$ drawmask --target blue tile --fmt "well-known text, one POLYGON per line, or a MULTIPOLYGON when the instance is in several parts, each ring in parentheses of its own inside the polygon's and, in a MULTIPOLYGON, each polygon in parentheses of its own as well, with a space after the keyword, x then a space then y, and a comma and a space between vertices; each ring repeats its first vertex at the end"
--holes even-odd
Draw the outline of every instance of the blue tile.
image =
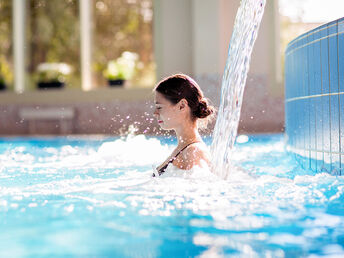
POLYGON ((292 80, 293 78, 292 85, 292 94, 293 98, 297 97, 297 93, 296 95, 298 84, 297 80, 298 78, 298 66, 299 66, 298 62, 299 62, 298 58, 299 58, 295 51, 294 53, 293 51, 293 60, 292 73, 293 75, 292 80))
POLYGON ((305 125, 305 115, 304 111, 305 109, 305 105, 304 107, 305 100, 303 99, 304 100, 300 100, 298 104, 299 104, 298 111, 299 109, 298 115, 299 119, 298 120, 298 124, 300 140, 300 148, 304 150, 303 153, 304 157, 305 155, 305 149, 309 147, 307 146, 306 145, 305 125))
POLYGON ((327 39, 328 34, 328 30, 326 29, 325 29, 321 31, 321 34, 322 38, 320 42, 321 54, 321 74, 322 88, 322 92, 325 93, 329 93, 329 54, 328 56, 329 51, 328 46, 329 46, 328 41, 328 37, 327 39))
POLYGON ((295 55, 294 58, 294 97, 299 97, 300 81, 300 57, 299 55, 295 55))
MULTIPOLYGON (((289 135, 289 130, 290 122, 289 124, 290 117, 289 106, 289 102, 285 101, 285 106, 284 104, 285 108, 285 135, 289 136, 287 135, 289 135)), ((288 144, 288 139, 287 142, 288 144)))
POLYGON ((303 101, 305 100, 300 99, 296 101, 295 113, 296 119, 296 126, 298 130, 298 139, 297 148, 303 150, 302 153, 303 156, 304 154, 304 147, 305 149, 304 142, 304 123, 303 112, 299 112, 302 110, 303 110, 303 101))
POLYGON ((310 120, 312 112, 312 111, 310 108, 310 99, 305 99, 304 101, 303 99, 304 109, 304 126, 305 144, 305 150, 306 148, 305 157, 306 157, 310 158, 310 151, 309 151, 311 147, 311 134, 310 120))
POLYGON ((315 98, 311 98, 307 101, 309 101, 309 130, 310 136, 309 134, 310 144, 310 149, 316 149, 316 111, 315 102, 315 98))
POLYGON ((294 98, 295 96, 295 87, 296 89, 295 80, 295 76, 296 78, 295 71, 296 73, 295 66, 296 65, 295 58, 294 54, 295 53, 291 54, 291 67, 290 72, 291 76, 290 80, 291 92, 291 97, 294 98))
POLYGON ((323 96, 296 100, 286 103, 286 130, 289 137, 289 142, 293 147, 303 150, 300 154, 295 156, 304 168, 319 171, 325 171, 335 174, 344 174, 344 94, 338 96, 338 92, 344 92, 344 34, 337 34, 344 31, 344 18, 339 24, 337 20, 330 24, 337 26, 322 26, 322 30, 313 30, 312 34, 308 33, 301 37, 290 49, 305 46, 296 50, 291 54, 286 57, 286 64, 285 73, 287 77, 284 84, 288 87, 285 91, 286 98, 293 98, 302 96, 319 95, 323 96))
POLYGON ((295 136, 294 132, 295 116, 295 110, 294 105, 295 105, 294 101, 293 101, 289 103, 289 109, 291 117, 289 121, 289 132, 288 130, 289 136, 289 141, 291 146, 294 147, 294 140, 295 136))
POLYGON ((320 41, 318 41, 314 43, 313 52, 313 62, 312 64, 314 68, 314 94, 317 95, 321 94, 322 93, 321 80, 321 68, 320 49, 320 41))
POLYGON ((295 147, 295 131, 294 133, 295 129, 294 130, 295 126, 295 109, 294 104, 295 106, 295 101, 292 101, 290 104, 290 109, 292 117, 291 116, 290 125, 290 142, 291 146, 295 147))
POLYGON ((313 34, 309 36, 309 38, 310 46, 309 44, 307 48, 308 52, 307 50, 308 59, 307 57, 308 75, 308 79, 309 95, 315 95, 315 67, 314 63, 315 59, 314 52, 314 41, 313 43, 314 38, 314 34, 313 34))
POLYGON ((293 116, 293 111, 291 106, 292 104, 290 101, 288 104, 288 116, 290 116, 288 120, 288 126, 287 130, 289 138, 288 140, 289 144, 291 144, 292 130, 292 120, 294 119, 293 116))
POLYGON ((293 141, 292 142, 294 148, 297 148, 297 126, 298 122, 297 113, 297 104, 298 100, 296 100, 291 103, 291 107, 293 116, 291 122, 291 127, 292 133, 291 131, 293 141))
POLYGON ((302 149, 304 149, 304 144, 303 129, 302 124, 303 126, 303 119, 301 115, 299 114, 301 114, 300 110, 302 110, 302 101, 298 100, 296 104, 297 104, 296 109, 296 118, 297 116, 296 123, 297 123, 296 125, 298 133, 297 136, 297 148, 302 149))
POLYGON ((291 97, 291 93, 290 95, 291 90, 291 86, 290 81, 291 77, 291 73, 290 69, 291 65, 291 58, 289 54, 288 56, 286 56, 285 76, 284 81, 285 79, 285 85, 286 99, 290 99, 291 97))
MULTIPOLYGON (((302 87, 303 91, 302 96, 309 96, 309 69, 308 65, 309 55, 309 49, 308 47, 304 47, 302 53, 303 53, 302 60, 302 69, 300 69, 302 80, 302 87)), ((305 42, 306 43, 308 43, 308 37, 305 42)))
POLYGON ((300 140, 299 144, 299 148, 304 149, 305 145, 304 144, 304 127, 303 129, 304 123, 303 112, 301 112, 299 111, 303 110, 303 104, 302 106, 303 101, 304 100, 300 99, 296 102, 296 109, 298 112, 296 112, 297 122, 297 127, 299 131, 299 136, 301 140, 300 140))
POLYGON ((293 126, 294 142, 293 141, 294 147, 299 148, 298 143, 299 129, 299 125, 298 110, 298 106, 299 100, 295 100, 293 104, 294 117, 295 119, 293 121, 293 126))
POLYGON ((339 113, 339 97, 338 95, 334 95, 330 97, 331 110, 330 108, 331 116, 331 151, 334 152, 339 152, 340 149, 339 148, 340 141, 339 136, 339 124, 340 120, 339 113))
MULTIPOLYGON (((344 34, 340 34, 339 36, 338 34, 338 62, 339 68, 338 66, 339 74, 339 90, 340 92, 344 92, 344 34)), ((344 23, 342 23, 342 33, 344 30, 344 23)), ((340 27, 339 28, 340 30, 340 27)))
MULTIPOLYGON (((340 125, 339 123, 340 129, 340 142, 341 140, 340 149, 341 153, 343 153, 344 155, 344 95, 339 95, 340 109, 340 125)), ((341 161, 344 163, 344 160, 341 161)))
POLYGON ((333 24, 328 26, 328 35, 330 36, 338 33, 338 24, 339 23, 335 22, 333 24))
POLYGON ((338 33, 344 32, 344 19, 343 19, 339 21, 338 24, 338 33))
MULTIPOLYGON (((316 130, 317 126, 316 121, 317 120, 316 117, 316 98, 311 98, 309 99, 310 105, 310 149, 312 150, 316 150, 317 145, 316 130)), ((311 166, 312 170, 316 171, 316 152, 312 151, 311 154, 311 166)))
POLYGON ((289 57, 290 68, 289 73, 289 85, 290 91, 289 89, 290 97, 291 98, 295 97, 293 95, 294 86, 293 84, 294 78, 294 73, 293 75, 294 69, 293 67, 294 63, 293 64, 294 60, 293 54, 290 54, 289 57))
MULTIPOLYGON (((300 93, 300 88, 301 90, 300 86, 301 87, 300 82, 298 86, 295 93, 297 97, 301 96, 300 93)), ((303 49, 301 49, 303 48, 299 49, 298 54, 299 58, 299 62, 301 62, 301 56, 303 49)), ((301 64, 299 63, 297 68, 295 69, 300 70, 301 68, 301 64)), ((298 81, 301 82, 301 78, 299 77, 298 79, 300 80, 298 81)))
POLYGON ((320 38, 321 37, 320 32, 317 28, 316 30, 315 30, 312 32, 313 36, 313 40, 316 40, 320 38))
POLYGON ((323 166, 323 157, 324 159, 323 152, 323 143, 324 145, 323 136, 323 112, 322 97, 317 97, 319 98, 315 98, 316 116, 316 142, 317 158, 318 162, 317 163, 317 167, 318 171, 320 171, 322 166, 323 166))
POLYGON ((315 149, 320 151, 324 149, 322 148, 323 142, 323 123, 322 104, 321 97, 316 97, 318 98, 314 98, 315 113, 316 117, 315 116, 316 122, 316 134, 315 132, 316 145, 315 149))
POLYGON ((339 77, 338 70, 338 50, 337 39, 338 41, 337 34, 337 26, 332 26, 334 27, 329 28, 329 35, 330 33, 329 42, 329 65, 330 77, 329 75, 330 81, 330 92, 333 93, 337 93, 339 90, 338 75, 339 77))
POLYGON ((330 139, 331 141, 330 134, 331 136, 330 123, 330 108, 329 104, 330 104, 329 100, 330 100, 329 96, 324 96, 320 98, 322 98, 323 114, 323 150, 326 151, 331 151, 330 144, 330 139))
POLYGON ((295 96, 296 85, 294 85, 295 69, 294 58, 293 54, 289 56, 289 65, 288 70, 290 77, 288 81, 289 91, 289 98, 294 98, 295 96))
POLYGON ((291 56, 287 55, 285 57, 285 78, 284 76, 285 84, 285 99, 287 100, 291 98, 290 95, 290 91, 291 89, 289 81, 290 81, 290 71, 289 73, 290 67, 290 57, 291 56))
POLYGON ((294 51, 296 49, 300 46, 300 39, 298 39, 294 42, 293 47, 294 51))
POLYGON ((294 111, 292 106, 293 102, 289 102, 288 105, 288 113, 290 117, 288 120, 288 126, 287 130, 288 136, 288 144, 292 146, 293 148, 293 136, 294 138, 293 131, 293 120, 295 119, 294 116, 294 111))
POLYGON ((285 100, 288 100, 289 99, 289 95, 288 78, 289 78, 288 69, 289 65, 288 61, 288 57, 285 53, 284 69, 284 86, 285 86, 284 88, 285 100))
POLYGON ((309 143, 308 138, 309 127, 308 126, 309 124, 305 121, 306 117, 309 118, 309 116, 307 112, 306 112, 308 100, 306 99, 302 99, 299 104, 301 112, 299 112, 300 120, 300 128, 302 140, 301 139, 301 144, 303 151, 304 149, 303 155, 304 157, 308 156, 309 143), (307 113, 307 117, 306 115, 307 113))
POLYGON ((300 63, 299 56, 296 52, 294 52, 293 59, 293 97, 298 97, 297 90, 298 92, 299 82, 299 65, 300 67, 299 61, 300 63))

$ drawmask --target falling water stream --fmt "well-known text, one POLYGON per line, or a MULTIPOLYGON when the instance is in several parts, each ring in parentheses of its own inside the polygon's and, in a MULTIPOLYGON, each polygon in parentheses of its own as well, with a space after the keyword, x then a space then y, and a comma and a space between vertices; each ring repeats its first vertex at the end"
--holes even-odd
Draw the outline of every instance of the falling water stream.
POLYGON ((228 56, 224 72, 222 81, 221 100, 216 123, 213 135, 213 141, 211 146, 212 158, 214 170, 221 177, 226 178, 230 169, 231 152, 236 138, 242 103, 243 94, 247 76, 252 50, 256 39, 263 14, 266 0, 242 0, 236 16, 234 28, 229 47, 228 56))

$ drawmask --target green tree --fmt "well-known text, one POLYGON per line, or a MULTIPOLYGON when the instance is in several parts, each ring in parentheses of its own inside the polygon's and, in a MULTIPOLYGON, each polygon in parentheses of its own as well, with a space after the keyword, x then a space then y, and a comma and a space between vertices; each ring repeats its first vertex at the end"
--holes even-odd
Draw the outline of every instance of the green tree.
POLYGON ((12 86, 13 79, 12 66, 12 21, 12 1, 4 0, 0 0, 0 58, 0 80, 4 80, 8 86, 12 86))
POLYGON ((79 87, 80 83, 80 54, 79 11, 77 0, 30 0, 29 3, 27 17, 28 21, 28 32, 27 39, 29 47, 28 64, 28 70, 32 77, 32 82, 36 81, 36 70, 39 64, 45 62, 63 62, 72 65, 74 72, 70 84, 73 87, 79 87))

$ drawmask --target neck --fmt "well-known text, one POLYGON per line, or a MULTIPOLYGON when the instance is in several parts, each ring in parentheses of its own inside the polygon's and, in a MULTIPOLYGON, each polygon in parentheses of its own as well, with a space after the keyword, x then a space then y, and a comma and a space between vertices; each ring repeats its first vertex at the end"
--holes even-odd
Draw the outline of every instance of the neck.
POLYGON ((196 122, 194 123, 191 124, 193 125, 186 125, 183 127, 176 129, 176 134, 178 141, 178 146, 180 146, 181 147, 193 142, 201 140, 201 138, 198 132, 198 130, 196 122))

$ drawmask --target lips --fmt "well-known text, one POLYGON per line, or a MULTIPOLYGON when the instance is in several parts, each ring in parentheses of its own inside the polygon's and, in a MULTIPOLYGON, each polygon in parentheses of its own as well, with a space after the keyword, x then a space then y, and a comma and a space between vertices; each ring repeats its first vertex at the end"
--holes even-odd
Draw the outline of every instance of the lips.
POLYGON ((158 120, 159 125, 160 123, 164 123, 163 122, 162 120, 158 120))

